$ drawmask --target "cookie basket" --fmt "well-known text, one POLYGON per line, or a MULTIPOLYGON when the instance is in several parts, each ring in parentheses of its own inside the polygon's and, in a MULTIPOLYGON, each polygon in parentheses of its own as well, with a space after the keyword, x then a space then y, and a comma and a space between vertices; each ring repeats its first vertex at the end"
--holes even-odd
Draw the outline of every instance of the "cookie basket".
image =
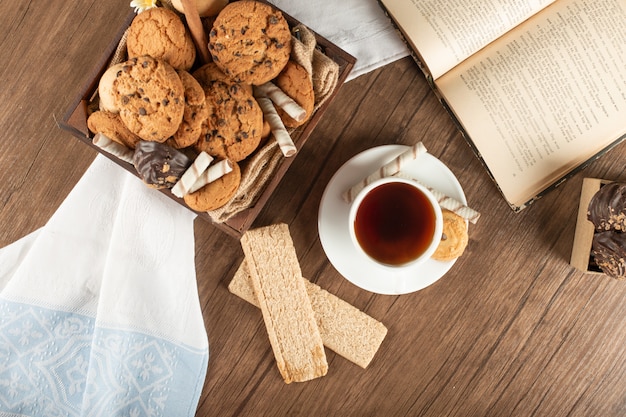
MULTIPOLYGON (((120 41, 135 15, 129 7, 129 14, 122 26, 115 32, 111 32, 111 43, 98 61, 94 65, 87 82, 81 89, 76 98, 72 101, 58 125, 86 144, 104 155, 134 175, 138 176, 134 166, 104 151, 92 142, 94 134, 90 132, 87 126, 87 121, 94 99, 97 95, 98 83, 112 58, 120 41)), ((200 218, 210 222, 217 228, 234 237, 238 238, 248 230, 282 179, 292 163, 297 163, 298 155, 290 157, 283 157, 276 163, 267 179, 259 190, 252 204, 226 219, 217 221, 206 212, 196 212, 200 218)), ((308 122, 291 132, 291 137, 298 151, 302 148, 330 105, 352 69, 357 59, 323 37, 311 30, 315 36, 317 49, 337 64, 338 68, 338 79, 334 89, 317 109, 308 122)), ((161 192, 191 210, 182 199, 177 197, 168 189, 153 191, 161 192)), ((306 22, 300 22, 281 10, 291 28, 301 24, 306 26, 306 22)))

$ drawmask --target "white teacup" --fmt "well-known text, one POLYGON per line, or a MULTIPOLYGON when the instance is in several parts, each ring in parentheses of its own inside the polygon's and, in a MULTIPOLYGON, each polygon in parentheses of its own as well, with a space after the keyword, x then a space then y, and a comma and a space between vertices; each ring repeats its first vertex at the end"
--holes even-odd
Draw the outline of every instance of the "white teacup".
POLYGON ((432 256, 440 242, 442 234, 443 222, 441 209, 436 199, 428 189, 417 182, 397 177, 385 177, 371 183, 358 193, 351 206, 349 216, 349 225, 351 238, 356 248, 375 262, 386 267, 397 268, 412 266, 425 261, 432 256))

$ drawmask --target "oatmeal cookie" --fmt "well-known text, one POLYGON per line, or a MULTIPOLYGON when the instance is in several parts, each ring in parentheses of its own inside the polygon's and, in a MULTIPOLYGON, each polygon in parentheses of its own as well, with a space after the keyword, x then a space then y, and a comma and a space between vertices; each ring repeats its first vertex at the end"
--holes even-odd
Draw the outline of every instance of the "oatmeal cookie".
POLYGON ((134 149, 136 145, 141 139, 136 135, 130 131, 122 121, 119 114, 112 113, 107 111, 95 111, 87 118, 87 124, 90 131, 94 133, 100 133, 113 141, 132 149, 134 149))
POLYGON ((187 194, 183 197, 186 204, 194 210, 202 212, 216 209, 226 204, 236 192, 239 186, 241 179, 241 173, 239 165, 234 162, 232 163, 233 171, 206 185, 195 192, 187 194))
POLYGON ((289 116, 284 110, 277 106, 276 109, 285 126, 290 127, 297 127, 309 120, 313 112, 315 103, 315 97, 311 79, 305 68, 293 61, 289 61, 281 72, 273 82, 286 94, 306 111, 306 116, 303 120, 298 121, 289 116))
POLYGON ((196 49, 190 34, 180 17, 173 11, 163 7, 154 7, 138 14, 133 20, 128 30, 127 41, 128 58, 148 55, 166 62, 176 69, 189 70, 193 65, 196 55, 196 49))

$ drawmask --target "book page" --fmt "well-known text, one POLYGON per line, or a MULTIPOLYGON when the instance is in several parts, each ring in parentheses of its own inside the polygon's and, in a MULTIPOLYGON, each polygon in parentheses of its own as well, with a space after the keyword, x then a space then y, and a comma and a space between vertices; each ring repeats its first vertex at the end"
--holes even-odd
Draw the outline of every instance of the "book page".
POLYGON ((555 0, 530 0, 526 1, 506 0, 390 0, 380 0, 401 30, 414 51, 419 55, 434 80, 459 63, 545 7, 555 0))
POLYGON ((626 0, 561 0, 519 27, 440 79, 437 86, 468 134, 508 201, 517 205, 522 204, 626 134, 626 12, 626 0))

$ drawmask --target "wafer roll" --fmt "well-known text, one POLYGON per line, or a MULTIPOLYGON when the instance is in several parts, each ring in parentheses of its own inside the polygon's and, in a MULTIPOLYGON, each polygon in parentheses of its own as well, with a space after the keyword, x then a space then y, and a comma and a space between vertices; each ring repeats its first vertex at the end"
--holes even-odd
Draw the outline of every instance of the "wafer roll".
POLYGON ((101 133, 97 133, 94 137, 92 142, 101 149, 106 152, 128 163, 133 164, 133 159, 134 151, 112 140, 101 133))
POLYGON ((201 63, 205 64, 211 61, 210 54, 208 48, 208 42, 202 23, 195 0, 181 0, 182 6, 188 27, 200 59, 201 63))
POLYGON ((190 189, 188 193, 193 193, 206 185, 216 180, 229 173, 233 171, 233 166, 230 160, 224 159, 213 164, 208 167, 198 178, 190 189))
POLYGON ((422 142, 419 142, 414 145, 380 168, 344 192, 343 197, 346 202, 351 202, 361 190, 371 183, 381 178, 393 175, 400 171, 404 165, 414 160, 421 154, 426 153, 426 149, 422 142))
POLYGON ((283 110, 293 119, 299 122, 303 121, 307 115, 306 110, 302 107, 277 86, 271 82, 267 82, 263 84, 255 87, 261 95, 268 97, 274 104, 283 110))
POLYGON ((260 94, 256 99, 263 112, 265 118, 269 124, 272 133, 280 147, 281 151, 285 157, 290 157, 296 154, 297 149, 293 141, 270 99, 260 94))
POLYGON ((439 204, 442 208, 447 209, 457 214, 466 220, 470 221, 472 224, 476 224, 480 216, 480 213, 457 200, 427 185, 416 179, 406 175, 401 172, 399 172, 393 175, 413 181, 427 188, 437 200, 439 204))
POLYGON ((174 195, 181 198, 190 192, 190 190, 195 183, 209 166, 213 159, 214 158, 203 151, 196 158, 190 167, 185 172, 171 190, 174 195))

